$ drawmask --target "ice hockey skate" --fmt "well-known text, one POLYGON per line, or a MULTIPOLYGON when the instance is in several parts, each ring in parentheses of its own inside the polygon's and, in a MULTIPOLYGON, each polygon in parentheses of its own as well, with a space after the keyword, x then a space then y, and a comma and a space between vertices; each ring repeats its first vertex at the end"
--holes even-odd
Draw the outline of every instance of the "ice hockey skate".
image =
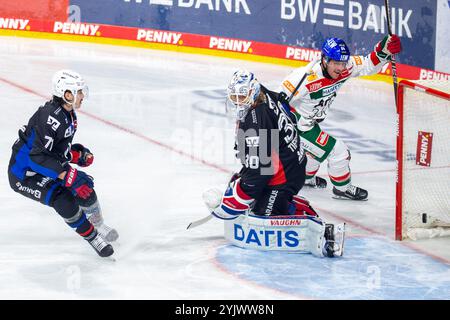
POLYGON ((346 191, 342 191, 338 189, 335 187, 333 187, 333 197, 334 199, 347 200, 351 200, 364 201, 368 200, 368 194, 367 190, 360 188, 350 184, 347 188, 346 191))
POLYGON ((100 233, 95 230, 93 234, 88 238, 86 238, 86 240, 94 249, 98 254, 101 257, 107 257, 111 256, 114 252, 113 247, 105 241, 105 240, 100 233))
POLYGON ((119 237, 119 235, 116 229, 112 228, 104 223, 100 223, 102 224, 96 226, 96 227, 98 231, 104 239, 108 242, 112 242, 116 241, 119 237))
POLYGON ((99 203, 96 201, 92 206, 88 207, 82 207, 83 211, 85 212, 87 216, 89 221, 95 226, 97 230, 107 242, 113 242, 117 240, 119 236, 117 230, 111 227, 104 223, 104 220, 99 203))
POLYGON ((305 182, 304 187, 308 187, 318 189, 326 188, 327 186, 327 181, 321 177, 315 176, 314 177, 310 179, 306 179, 305 182))

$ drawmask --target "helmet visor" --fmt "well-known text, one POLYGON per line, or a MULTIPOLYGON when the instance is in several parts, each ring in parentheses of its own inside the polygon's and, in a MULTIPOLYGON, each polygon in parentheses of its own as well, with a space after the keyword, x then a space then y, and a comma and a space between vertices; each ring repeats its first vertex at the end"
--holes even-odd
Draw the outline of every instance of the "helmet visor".
POLYGON ((227 99, 226 102, 226 113, 231 116, 237 119, 238 120, 243 120, 245 117, 250 107, 250 96, 239 95, 233 94, 229 94, 227 99))

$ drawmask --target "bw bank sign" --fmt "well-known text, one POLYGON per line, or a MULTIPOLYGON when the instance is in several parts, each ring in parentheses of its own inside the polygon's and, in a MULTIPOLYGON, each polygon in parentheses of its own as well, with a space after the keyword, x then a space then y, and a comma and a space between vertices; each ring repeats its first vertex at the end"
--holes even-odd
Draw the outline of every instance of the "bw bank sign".
MULTIPOLYGON (((383 5, 384 1, 379 0, 379 5, 367 1, 329 0, 281 0, 281 19, 286 20, 296 20, 305 23, 320 24, 337 28, 348 28, 354 30, 372 31, 376 33, 387 33, 386 28, 386 11, 383 5)), ((413 9, 392 7, 391 9, 393 32, 402 37, 412 38, 412 34, 410 24, 410 20, 413 13, 413 9)))
MULTIPOLYGON (((193 8, 198 9, 202 7, 207 8, 212 11, 223 11, 239 13, 243 13, 249 15, 251 14, 249 7, 247 3, 248 0, 147 0, 146 2, 150 5, 176 6, 182 8, 193 8)), ((129 2, 142 3, 144 0, 122 0, 125 2, 129 2)))
MULTIPOLYGON (((84 0, 70 0, 71 5, 78 5, 81 10, 81 22, 93 24, 105 24, 158 30, 214 36, 219 39, 236 39, 242 41, 271 43, 303 48, 318 49, 327 37, 341 37, 349 43, 353 54, 367 54, 382 37, 387 34, 386 13, 383 0, 104 0, 100 1, 84 0)), ((437 0, 390 0, 393 31, 401 37, 405 54, 399 55, 398 62, 430 69, 434 69, 436 39, 437 0)))
MULTIPOLYGON (((278 10, 270 11, 272 15, 272 19, 276 19, 275 13, 279 11, 281 20, 291 20, 303 23, 318 24, 340 28, 348 28, 352 30, 372 31, 376 33, 386 33, 386 12, 383 4, 384 1, 379 0, 379 5, 363 0, 355 1, 343 0, 268 0, 278 4, 278 10)), ((252 15, 252 12, 257 12, 267 6, 262 5, 266 0, 122 0, 126 3, 132 3, 176 7, 180 8, 203 9, 207 9, 210 11, 234 13, 248 15, 252 15)), ((410 23, 413 10, 408 8, 401 8, 392 7, 392 11, 393 32, 402 37, 412 38, 412 33, 410 23)))

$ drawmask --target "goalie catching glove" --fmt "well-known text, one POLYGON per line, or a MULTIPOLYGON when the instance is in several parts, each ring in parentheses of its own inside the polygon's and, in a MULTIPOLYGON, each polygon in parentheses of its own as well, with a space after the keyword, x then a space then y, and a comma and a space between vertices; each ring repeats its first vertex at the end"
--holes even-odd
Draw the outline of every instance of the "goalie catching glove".
POLYGON ((209 189, 203 193, 203 200, 214 216, 220 219, 227 220, 231 220, 236 218, 240 215, 245 214, 250 210, 250 206, 254 200, 243 191, 240 186, 240 179, 236 179, 230 183, 223 195, 219 189, 215 188, 209 189))
POLYGON ((375 53, 377 57, 381 60, 390 60, 392 59, 392 55, 400 53, 402 50, 401 42, 399 37, 398 36, 394 34, 395 35, 388 35, 383 38, 383 40, 378 43, 375 47, 375 53))

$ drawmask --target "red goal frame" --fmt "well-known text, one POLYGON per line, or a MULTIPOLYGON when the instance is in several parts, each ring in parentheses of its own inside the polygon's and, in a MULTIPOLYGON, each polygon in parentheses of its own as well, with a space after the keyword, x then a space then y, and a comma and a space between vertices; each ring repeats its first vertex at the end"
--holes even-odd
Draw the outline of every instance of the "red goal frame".
POLYGON ((397 133, 396 150, 397 166, 396 189, 396 215, 395 238, 397 240, 403 240, 402 223, 402 204, 403 196, 402 192, 403 182, 403 129, 404 120, 403 116, 404 104, 404 96, 405 88, 409 88, 449 100, 450 100, 450 94, 428 87, 425 85, 417 83, 411 80, 401 80, 397 90, 398 94, 397 115, 397 133))

